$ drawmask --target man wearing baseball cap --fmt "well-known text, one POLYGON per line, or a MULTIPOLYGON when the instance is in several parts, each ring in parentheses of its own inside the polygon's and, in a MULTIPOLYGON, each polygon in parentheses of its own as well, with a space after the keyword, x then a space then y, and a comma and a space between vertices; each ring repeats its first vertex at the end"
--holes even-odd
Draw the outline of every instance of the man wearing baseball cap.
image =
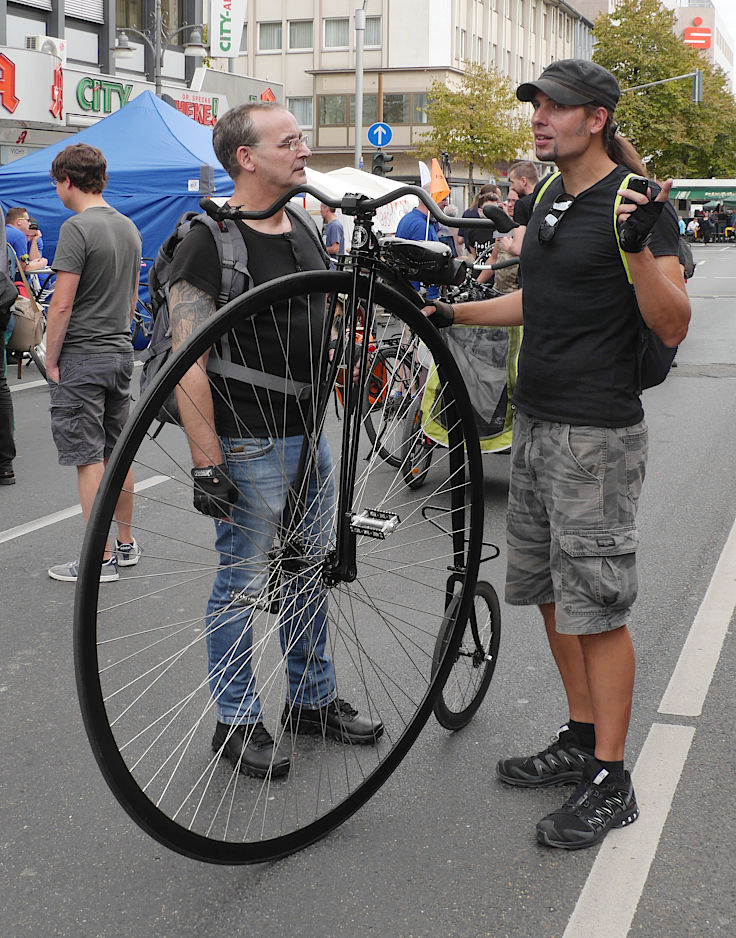
POLYGON ((501 781, 518 787, 539 788, 574 782, 577 787, 562 807, 537 823, 537 839, 548 846, 574 850, 600 842, 610 829, 631 824, 639 814, 630 775, 623 763, 632 702, 635 661, 628 625, 636 592, 636 511, 646 466, 647 431, 639 393, 640 316, 668 347, 677 346, 686 335, 691 311, 678 261, 677 217, 667 201, 672 182, 649 184, 646 195, 621 186, 629 172, 646 173, 635 149, 616 132, 614 113, 620 92, 615 76, 592 62, 569 58, 550 64, 536 81, 520 85, 516 95, 533 106, 532 126, 537 159, 556 163, 559 175, 540 181, 520 254, 524 290, 488 301, 453 306, 434 301, 431 319, 436 324, 525 325, 514 403, 515 409, 507 528, 508 562, 505 599, 512 605, 539 605, 551 650, 566 693, 569 717, 550 746, 532 756, 501 759, 496 769, 501 781), (634 284, 628 281, 619 242, 634 284))

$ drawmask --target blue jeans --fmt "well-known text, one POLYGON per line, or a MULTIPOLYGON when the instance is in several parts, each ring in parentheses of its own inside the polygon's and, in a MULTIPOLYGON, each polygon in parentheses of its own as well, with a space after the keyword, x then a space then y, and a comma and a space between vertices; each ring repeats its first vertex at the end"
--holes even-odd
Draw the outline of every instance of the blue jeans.
MULTIPOLYGON (((261 722, 261 706, 250 659, 260 655, 253 651, 252 613, 269 602, 269 553, 278 537, 290 483, 294 482, 303 441, 302 435, 275 439, 221 438, 221 449, 240 494, 229 521, 216 521, 216 546, 221 558, 207 609, 207 639, 210 691, 216 703, 219 722, 232 724, 261 722)), ((318 570, 308 568, 300 572, 282 571, 279 597, 279 632, 282 651, 287 660, 289 704, 316 710, 336 698, 334 668, 327 651, 327 593, 318 570)), ((332 460, 327 442, 322 435, 308 487, 305 511, 298 531, 303 543, 302 557, 314 557, 318 566, 328 549, 333 534, 334 488, 332 460)))

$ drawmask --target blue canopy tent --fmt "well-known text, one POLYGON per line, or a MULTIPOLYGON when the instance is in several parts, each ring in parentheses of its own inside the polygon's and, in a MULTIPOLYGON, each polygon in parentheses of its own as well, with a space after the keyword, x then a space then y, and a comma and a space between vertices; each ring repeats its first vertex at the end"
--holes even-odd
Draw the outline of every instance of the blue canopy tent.
POLYGON ((187 210, 199 211, 198 201, 205 194, 230 195, 234 184, 216 159, 212 145, 212 131, 189 118, 151 93, 146 91, 112 114, 75 135, 28 156, 0 167, 0 203, 5 211, 13 205, 22 205, 37 219, 43 235, 45 256, 52 259, 61 223, 72 214, 63 207, 51 186, 49 173, 54 156, 69 144, 84 142, 99 148, 107 160, 109 181, 104 192, 105 200, 132 220, 141 232, 144 256, 155 257, 160 245, 173 230, 179 217, 187 210), (207 192, 199 180, 215 183, 207 192))

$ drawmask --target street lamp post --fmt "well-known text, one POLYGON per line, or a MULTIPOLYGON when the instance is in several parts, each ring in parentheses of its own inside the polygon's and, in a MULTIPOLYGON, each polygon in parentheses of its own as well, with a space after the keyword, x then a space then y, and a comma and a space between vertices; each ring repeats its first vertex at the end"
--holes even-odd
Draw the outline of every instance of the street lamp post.
POLYGON ((116 30, 118 37, 112 53, 117 57, 129 57, 132 53, 127 34, 132 33, 141 39, 150 49, 153 59, 153 73, 156 96, 162 97, 162 83, 163 59, 166 45, 177 35, 187 29, 193 30, 184 51, 185 56, 194 56, 206 54, 206 48, 202 42, 202 36, 198 29, 203 29, 203 24, 187 24, 173 31, 164 30, 162 19, 161 0, 155 0, 154 7, 154 21, 151 38, 150 31, 142 31, 132 27, 116 30))

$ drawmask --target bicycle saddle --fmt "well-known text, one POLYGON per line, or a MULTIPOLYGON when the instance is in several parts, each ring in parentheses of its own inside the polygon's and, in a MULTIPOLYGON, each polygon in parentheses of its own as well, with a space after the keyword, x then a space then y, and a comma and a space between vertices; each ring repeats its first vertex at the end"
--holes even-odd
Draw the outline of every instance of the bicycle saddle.
POLYGON ((453 257, 450 248, 443 243, 431 241, 416 241, 388 236, 378 239, 382 258, 390 264, 395 266, 409 279, 428 283, 458 285, 462 283, 465 275, 466 266, 464 262, 453 257))

